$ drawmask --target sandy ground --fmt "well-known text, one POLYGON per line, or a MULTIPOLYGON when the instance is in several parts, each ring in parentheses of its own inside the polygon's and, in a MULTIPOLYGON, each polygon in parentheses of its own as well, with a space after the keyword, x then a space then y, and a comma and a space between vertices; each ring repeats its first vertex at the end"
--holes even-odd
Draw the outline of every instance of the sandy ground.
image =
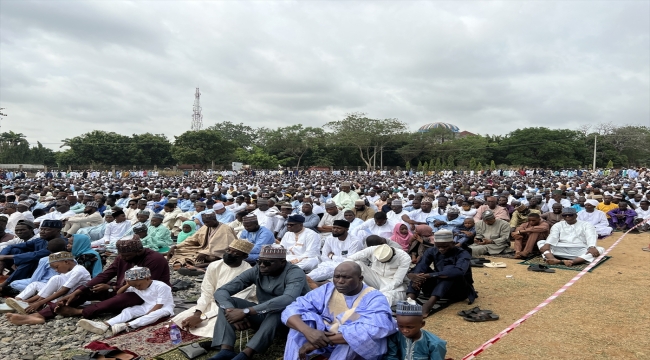
MULTIPOLYGON (((628 234, 609 254, 612 258, 592 272, 585 275, 564 293, 509 334, 477 357, 481 359, 650 359, 650 286, 650 252, 640 251, 650 243, 650 234, 628 234)), ((556 269, 556 273, 537 273, 527 271, 527 266, 517 264, 518 260, 490 258, 507 263, 507 268, 472 268, 479 297, 473 306, 458 302, 427 319, 426 329, 448 342, 448 357, 459 360, 534 308, 580 272, 556 269), (465 322, 456 312, 476 306, 492 310, 501 317, 498 321, 475 323, 465 322)), ((615 233, 598 244, 608 249, 623 233, 615 233)))

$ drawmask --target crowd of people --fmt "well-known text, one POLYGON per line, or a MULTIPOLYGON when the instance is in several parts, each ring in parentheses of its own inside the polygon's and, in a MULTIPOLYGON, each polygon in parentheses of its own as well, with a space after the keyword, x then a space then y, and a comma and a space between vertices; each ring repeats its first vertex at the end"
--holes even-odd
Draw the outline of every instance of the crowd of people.
POLYGON ((94 333, 115 335, 149 325, 168 317, 180 327, 196 335, 212 338, 211 348, 220 350, 212 359, 249 359, 258 354, 264 354, 274 341, 286 341, 284 359, 328 358, 333 359, 445 359, 446 342, 422 329, 426 318, 459 300, 472 304, 477 297, 471 268, 481 256, 508 255, 522 260, 540 255, 548 265, 574 266, 594 261, 604 250, 597 241, 618 231, 649 231, 650 171, 640 168, 608 172, 569 171, 445 172, 424 175, 411 172, 231 172, 172 177, 152 176, 155 172, 132 172, 115 177, 78 171, 79 176, 54 176, 50 173, 1 179, 0 205, 0 291, 7 297, 5 305, 16 312, 5 315, 15 325, 42 324, 56 316, 79 317, 78 327, 94 333), (169 277, 175 273, 202 277, 200 297, 192 308, 176 313, 169 277), (256 330, 241 352, 235 353, 236 331, 256 330))

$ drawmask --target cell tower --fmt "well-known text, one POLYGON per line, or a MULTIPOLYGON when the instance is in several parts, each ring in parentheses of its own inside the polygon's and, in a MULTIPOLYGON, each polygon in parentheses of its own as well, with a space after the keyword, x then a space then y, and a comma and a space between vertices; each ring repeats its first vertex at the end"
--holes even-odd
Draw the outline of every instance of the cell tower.
POLYGON ((191 129, 193 131, 198 131, 202 129, 202 121, 203 117, 201 111, 202 109, 200 105, 200 98, 201 92, 200 94, 199 88, 196 88, 194 104, 193 105, 193 111, 191 129))

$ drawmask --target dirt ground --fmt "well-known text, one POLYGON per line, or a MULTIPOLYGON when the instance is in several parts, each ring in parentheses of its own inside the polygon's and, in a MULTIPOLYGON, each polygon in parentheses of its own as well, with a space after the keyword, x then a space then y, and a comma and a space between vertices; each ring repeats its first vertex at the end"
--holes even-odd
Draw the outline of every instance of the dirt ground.
MULTIPOLYGON (((568 290, 480 355, 478 359, 650 359, 650 254, 640 250, 650 243, 650 233, 627 235, 608 255, 613 257, 592 272, 586 274, 568 290)), ((447 341, 448 357, 459 360, 534 308, 580 272, 556 269, 556 273, 537 273, 527 271, 527 266, 517 264, 518 260, 489 258, 493 261, 507 262, 507 268, 472 268, 479 297, 471 307, 466 302, 454 304, 427 319, 426 329, 447 341), (501 317, 498 321, 475 323, 465 322, 455 313, 475 306, 492 310, 501 317)), ((623 233, 616 233, 598 243, 606 249, 612 245, 623 233)))

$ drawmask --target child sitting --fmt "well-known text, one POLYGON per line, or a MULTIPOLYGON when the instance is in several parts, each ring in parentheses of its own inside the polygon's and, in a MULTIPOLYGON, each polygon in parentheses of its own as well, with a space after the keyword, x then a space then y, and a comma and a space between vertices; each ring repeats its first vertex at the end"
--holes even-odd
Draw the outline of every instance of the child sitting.
POLYGON ((113 336, 123 331, 133 329, 151 324, 162 318, 173 315, 174 303, 171 288, 163 282, 151 279, 151 273, 149 269, 145 267, 134 267, 125 272, 126 285, 119 289, 116 293, 132 292, 136 293, 144 302, 143 304, 126 308, 118 315, 104 322, 94 321, 83 319, 78 322, 77 326, 89 331, 100 335, 106 332, 110 326, 113 336))
POLYGON ((444 360, 446 353, 446 342, 434 335, 421 328, 425 325, 422 313, 422 307, 411 300, 412 303, 404 301, 399 302, 396 307, 396 319, 399 331, 388 338, 388 350, 382 359, 387 360, 418 359, 444 360))
POLYGON ((453 230, 454 240, 456 247, 462 247, 467 250, 469 249, 469 245, 473 244, 476 233, 475 226, 475 222, 473 218, 465 218, 463 224, 456 226, 453 230))
POLYGON ((84 285, 91 279, 90 273, 83 266, 76 263, 71 253, 67 252, 59 252, 48 255, 49 264, 59 275, 52 276, 46 283, 40 282, 34 282, 30 284, 14 299, 10 298, 6 300, 6 304, 21 314, 7 314, 6 316, 10 322, 16 325, 31 324, 43 324, 47 319, 56 316, 53 312, 56 300, 74 290, 79 286, 84 285))
MULTIPOLYGON (((30 284, 34 282, 41 282, 44 284, 52 277, 56 275, 56 271, 50 266, 48 257, 44 257, 40 259, 36 269, 30 278, 23 279, 14 281, 9 285, 16 294, 22 291, 30 284)), ((66 251, 66 244, 65 240, 61 238, 57 238, 49 241, 47 247, 48 251, 54 253, 62 251, 66 251)))

